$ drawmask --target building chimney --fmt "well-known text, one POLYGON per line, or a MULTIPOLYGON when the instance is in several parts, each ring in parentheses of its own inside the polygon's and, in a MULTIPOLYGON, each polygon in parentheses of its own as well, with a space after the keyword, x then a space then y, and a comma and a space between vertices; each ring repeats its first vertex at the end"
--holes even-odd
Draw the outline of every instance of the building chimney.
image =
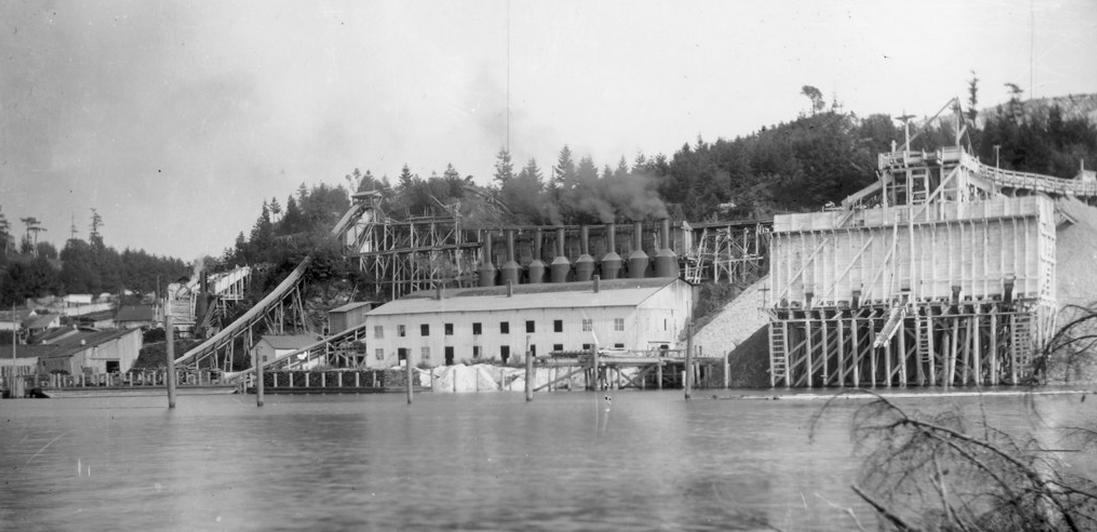
POLYGON ((444 299, 444 289, 443 284, 439 281, 436 285, 436 300, 440 301, 444 299))
POLYGON ((637 221, 634 225, 633 244, 633 250, 630 252, 628 260, 629 268, 629 277, 634 279, 643 278, 649 263, 649 257, 642 249, 642 223, 637 221))
POLYGON ((506 230, 507 256, 507 260, 500 269, 502 282, 508 284, 517 284, 519 281, 520 267, 515 260, 515 251, 514 230, 506 230))
POLYGON ((481 264, 479 270, 479 285, 483 287, 494 286, 496 270, 492 262, 492 236, 491 231, 484 231, 482 238, 482 253, 481 264))
POLYGON ((654 261, 656 277, 678 277, 678 264, 676 255, 670 247, 670 223, 669 219, 663 219, 661 229, 660 242, 658 243, 654 261))
POLYGON ((614 223, 611 223, 606 226, 606 235, 608 251, 601 261, 601 276, 609 280, 616 279, 622 266, 622 258, 616 253, 615 236, 615 231, 616 227, 614 223))
POLYGON ((593 273, 595 266, 594 260, 589 254, 589 226, 583 225, 580 230, 581 250, 581 256, 575 261, 575 281, 589 281, 593 273))
POLYGON ((595 293, 599 293, 600 289, 600 276, 598 275, 594 275, 592 279, 593 281, 593 292, 595 293))
POLYGON ((550 279, 552 283, 559 283, 566 282, 568 274, 570 270, 570 262, 565 255, 565 230, 562 226, 557 229, 557 255, 553 260, 550 266, 550 279))
POLYGON ((529 283, 540 283, 544 282, 545 269, 547 268, 542 260, 542 249, 543 233, 541 228, 537 228, 535 233, 534 242, 534 255, 532 260, 529 264, 527 269, 528 273, 529 283))
POLYGON ((506 296, 508 297, 512 297, 513 295, 513 289, 514 285, 511 281, 507 281, 506 284, 506 296))

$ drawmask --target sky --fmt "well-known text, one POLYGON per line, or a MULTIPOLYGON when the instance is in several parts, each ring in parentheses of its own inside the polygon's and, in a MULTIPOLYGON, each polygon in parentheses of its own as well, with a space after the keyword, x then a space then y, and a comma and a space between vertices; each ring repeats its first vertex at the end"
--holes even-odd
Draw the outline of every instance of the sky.
POLYGON ((248 233, 265 198, 283 202, 301 183, 338 185, 355 168, 394 178, 405 163, 418 175, 441 174, 448 164, 484 185, 490 181, 497 151, 508 144, 517 166, 533 157, 546 170, 566 143, 577 156, 590 155, 599 167, 642 154, 673 154, 683 143, 749 134, 763 126, 793 119, 809 105, 800 88, 810 84, 857 114, 932 115, 952 97, 965 98, 972 69, 980 80, 980 107, 1005 101, 1007 81, 1038 97, 1097 92, 1097 3, 1091 0, 915 2, 867 1, 474 1, 159 1, 0 1, 0 210, 21 235, 20 217, 36 216, 48 231, 39 237, 61 247, 75 224, 77 237, 87 239, 92 208, 101 214, 105 244, 193 260, 203 255, 219 255, 241 231, 248 233))

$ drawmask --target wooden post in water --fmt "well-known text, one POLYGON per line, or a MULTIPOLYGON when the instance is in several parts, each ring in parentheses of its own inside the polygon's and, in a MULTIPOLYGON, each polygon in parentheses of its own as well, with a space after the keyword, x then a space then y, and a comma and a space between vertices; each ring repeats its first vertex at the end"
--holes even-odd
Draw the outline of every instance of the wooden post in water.
POLYGON ((165 303, 165 322, 167 374, 166 379, 169 409, 175 408, 176 402, 176 378, 174 362, 174 351, 173 328, 170 312, 165 303))
POLYGON ((525 393, 526 401, 529 402, 533 400, 533 358, 530 352, 527 350, 526 354, 525 377, 525 393))
POLYGON ((691 319, 687 325, 687 342, 685 358, 684 396, 687 401, 691 398, 692 378, 692 365, 693 361, 692 357, 693 345, 693 325, 691 319))
POLYGON ((253 350, 255 359, 254 366, 255 369, 254 373, 256 381, 255 384, 257 407, 262 407, 264 403, 264 392, 265 390, 262 355, 257 350, 253 350))
POLYGON ((407 404, 412 404, 413 400, 413 379, 414 369, 412 365, 411 354, 410 349, 405 357, 406 375, 406 394, 407 404))
POLYGON ((600 381, 598 372, 599 360, 599 348, 597 343, 594 343, 592 347, 592 376, 593 384, 592 388, 595 392, 600 391, 600 381))

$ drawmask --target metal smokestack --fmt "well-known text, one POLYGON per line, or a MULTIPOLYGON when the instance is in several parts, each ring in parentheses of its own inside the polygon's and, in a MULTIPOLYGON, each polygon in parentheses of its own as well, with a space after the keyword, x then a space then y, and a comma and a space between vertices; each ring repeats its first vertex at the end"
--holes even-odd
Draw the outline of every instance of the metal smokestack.
POLYGON ((534 255, 532 260, 527 267, 529 279, 529 283, 540 283, 544 282, 544 277, 546 268, 545 264, 542 260, 542 247, 543 233, 541 228, 537 228, 535 233, 534 242, 534 255))
POLYGON ((633 245, 633 249, 629 255, 628 259, 629 269, 628 273, 629 277, 634 279, 643 278, 647 269, 649 261, 649 257, 642 249, 642 223, 637 222, 634 224, 633 245))
POLYGON ((655 254, 654 264, 656 277, 678 277, 678 264, 676 255, 670 247, 670 223, 669 219, 663 219, 661 228, 660 241, 655 254))
POLYGON ((506 234, 507 252, 507 260, 500 269, 501 275, 501 282, 505 284, 518 284, 520 273, 520 267, 515 260, 514 230, 507 230, 506 234))
POLYGON ((614 223, 611 223, 606 226, 606 235, 608 251, 601 261, 601 277, 607 280, 617 279, 622 265, 622 258, 616 253, 615 234, 616 227, 614 223))
POLYGON ((492 236, 490 231, 485 230, 482 243, 482 253, 481 264, 479 270, 479 286, 486 287, 494 286, 496 270, 492 262, 492 236))
POLYGON ((589 281, 594 272, 595 264, 593 259, 589 254, 589 226, 583 225, 580 231, 581 247, 582 253, 575 263, 575 281, 589 281))
POLYGON ((570 270, 570 262, 565 255, 565 229, 561 227, 557 229, 557 255, 553 260, 550 266, 550 279, 552 283, 561 283, 567 281, 567 277, 570 270))

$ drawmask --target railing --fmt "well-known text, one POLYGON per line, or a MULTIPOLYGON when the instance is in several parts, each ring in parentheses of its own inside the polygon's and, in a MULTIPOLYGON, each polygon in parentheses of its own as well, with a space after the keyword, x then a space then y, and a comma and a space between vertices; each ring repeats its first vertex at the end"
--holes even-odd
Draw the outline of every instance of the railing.
MULTIPOLYGON (((17 375, 15 378, 23 381, 25 390, 29 391, 36 388, 44 390, 74 388, 148 388, 165 386, 167 373, 162 370, 149 370, 120 373, 80 374, 43 374, 17 375)), ((221 372, 203 371, 180 371, 176 373, 177 386, 216 386, 229 384, 222 378, 221 372)), ((11 378, 5 375, 0 377, 0 389, 11 390, 11 378)))

